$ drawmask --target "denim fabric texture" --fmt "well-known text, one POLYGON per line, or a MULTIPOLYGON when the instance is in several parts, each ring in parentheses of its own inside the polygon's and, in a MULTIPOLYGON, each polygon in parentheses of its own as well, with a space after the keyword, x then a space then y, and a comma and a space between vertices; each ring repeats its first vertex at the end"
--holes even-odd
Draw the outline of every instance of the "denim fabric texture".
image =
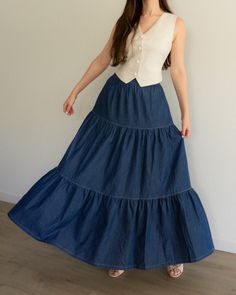
POLYGON ((138 268, 143 269, 156 268, 170 264, 195 262, 204 258, 213 253, 214 246, 206 213, 197 193, 191 185, 185 148, 184 139, 173 121, 164 91, 160 83, 141 87, 135 79, 125 84, 114 72, 105 82, 92 109, 85 118, 57 166, 47 172, 27 191, 8 213, 9 218, 24 231, 39 241, 54 245, 77 259, 98 267, 120 269, 138 268))

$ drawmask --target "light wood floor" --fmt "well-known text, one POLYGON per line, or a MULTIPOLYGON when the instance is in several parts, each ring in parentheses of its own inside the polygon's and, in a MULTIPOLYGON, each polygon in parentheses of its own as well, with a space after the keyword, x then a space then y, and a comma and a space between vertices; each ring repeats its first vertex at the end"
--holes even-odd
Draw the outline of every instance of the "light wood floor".
POLYGON ((148 294, 169 295, 236 295, 236 255, 220 251, 216 251, 210 256, 198 262, 185 264, 184 273, 180 278, 174 279, 168 277, 164 268, 149 270, 143 270, 135 269, 127 270, 120 278, 110 278, 107 274, 107 270, 93 266, 72 257, 54 246, 43 243, 34 239, 17 227, 8 217, 5 213, 14 205, 12 204, 0 201, 0 295, 81 295, 124 294, 129 295, 148 294))

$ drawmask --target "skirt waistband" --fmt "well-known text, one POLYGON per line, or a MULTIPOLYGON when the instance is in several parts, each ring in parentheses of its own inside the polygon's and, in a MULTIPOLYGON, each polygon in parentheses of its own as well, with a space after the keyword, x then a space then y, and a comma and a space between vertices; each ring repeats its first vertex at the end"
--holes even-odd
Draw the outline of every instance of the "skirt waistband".
POLYGON ((118 75, 115 73, 114 72, 111 76, 111 78, 118 80, 118 82, 119 82, 124 85, 127 86, 127 85, 131 85, 141 89, 155 88, 159 87, 162 88, 162 87, 161 83, 158 83, 145 86, 140 86, 136 78, 135 78, 127 83, 120 79, 118 75))

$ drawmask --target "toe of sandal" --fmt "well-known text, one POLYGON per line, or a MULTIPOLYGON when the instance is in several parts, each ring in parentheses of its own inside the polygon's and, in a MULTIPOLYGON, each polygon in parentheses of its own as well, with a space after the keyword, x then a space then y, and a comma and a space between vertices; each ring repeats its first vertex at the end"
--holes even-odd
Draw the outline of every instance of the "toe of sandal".
POLYGON ((115 277, 119 277, 124 271, 124 270, 110 269, 109 268, 108 274, 109 276, 115 278, 115 277))
POLYGON ((176 278, 182 275, 183 271, 183 264, 174 264, 172 265, 168 265, 167 268, 168 275, 173 278, 176 278), (177 272, 176 274, 176 270, 178 270, 177 272))

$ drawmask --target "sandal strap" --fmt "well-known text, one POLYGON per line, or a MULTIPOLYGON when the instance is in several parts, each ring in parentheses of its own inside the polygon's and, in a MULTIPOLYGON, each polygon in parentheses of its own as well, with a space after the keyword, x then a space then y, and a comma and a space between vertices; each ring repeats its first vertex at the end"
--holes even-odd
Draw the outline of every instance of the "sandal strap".
POLYGON ((182 271, 183 265, 184 264, 170 264, 172 265, 168 265, 168 269, 169 271, 174 269, 177 268, 182 271))

